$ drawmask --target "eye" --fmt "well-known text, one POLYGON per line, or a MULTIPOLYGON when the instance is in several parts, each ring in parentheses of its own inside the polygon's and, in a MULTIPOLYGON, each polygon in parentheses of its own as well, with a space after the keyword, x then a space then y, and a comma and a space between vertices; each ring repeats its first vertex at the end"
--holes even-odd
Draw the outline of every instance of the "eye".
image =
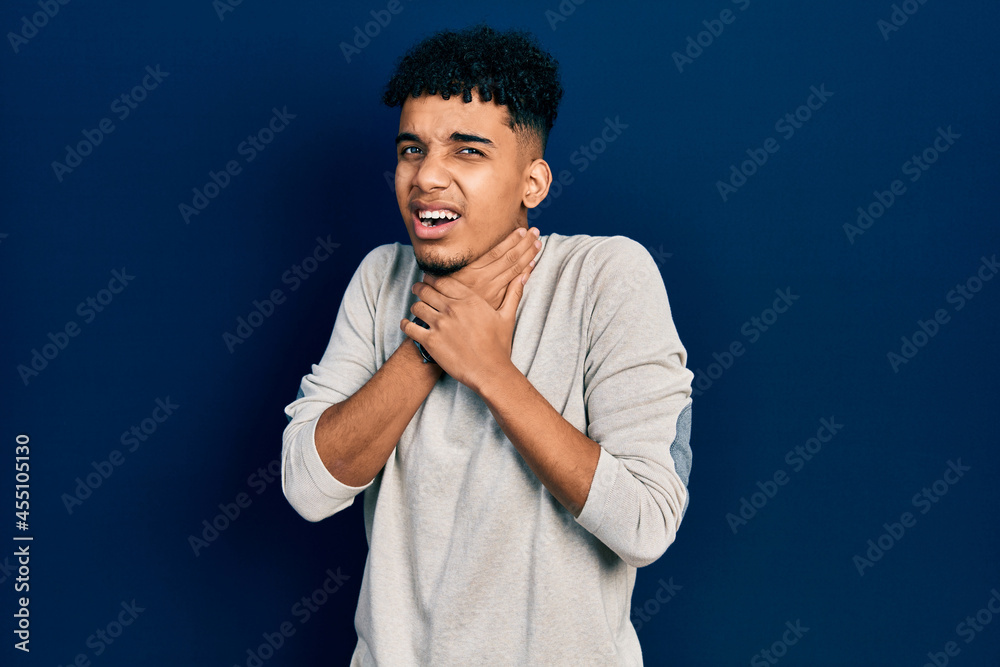
POLYGON ((485 155, 482 152, 474 148, 469 147, 465 147, 465 148, 460 149, 459 153, 464 153, 465 151, 469 151, 471 152, 467 154, 485 155))
POLYGON ((401 149, 400 153, 401 155, 414 154, 420 150, 418 146, 406 146, 401 149))

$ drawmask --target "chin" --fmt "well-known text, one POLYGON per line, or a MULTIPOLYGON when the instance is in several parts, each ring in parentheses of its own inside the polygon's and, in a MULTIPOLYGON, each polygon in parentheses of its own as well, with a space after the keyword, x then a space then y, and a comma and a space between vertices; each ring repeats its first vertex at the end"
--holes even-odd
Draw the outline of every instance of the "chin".
POLYGON ((438 277, 446 276, 459 270, 469 263, 465 260, 455 260, 444 262, 433 260, 425 261, 417 258, 417 262, 418 268, 426 274, 438 277))
POLYGON ((426 252, 428 249, 424 248, 425 252, 421 253, 414 251, 417 265, 420 270, 429 275, 440 277, 446 276, 463 268, 471 262, 472 258, 468 256, 454 255, 450 257, 442 257, 436 252, 426 252))

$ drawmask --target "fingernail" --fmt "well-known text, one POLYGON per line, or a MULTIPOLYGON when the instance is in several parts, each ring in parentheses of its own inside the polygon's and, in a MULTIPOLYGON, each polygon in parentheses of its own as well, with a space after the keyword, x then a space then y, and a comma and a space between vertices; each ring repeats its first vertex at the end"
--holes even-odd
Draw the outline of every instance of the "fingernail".
POLYGON ((527 232, 528 231, 523 228, 519 228, 518 231, 519 234, 522 238, 526 236, 527 232))
POLYGON ((529 262, 529 267, 534 267, 536 263, 536 260, 534 259, 529 262))
POLYGON ((540 250, 542 247, 540 240, 536 240, 534 243, 534 246, 538 249, 540 250))
POLYGON ((539 237, 540 235, 540 230, 536 227, 537 228, 533 228, 532 231, 536 237, 539 237))

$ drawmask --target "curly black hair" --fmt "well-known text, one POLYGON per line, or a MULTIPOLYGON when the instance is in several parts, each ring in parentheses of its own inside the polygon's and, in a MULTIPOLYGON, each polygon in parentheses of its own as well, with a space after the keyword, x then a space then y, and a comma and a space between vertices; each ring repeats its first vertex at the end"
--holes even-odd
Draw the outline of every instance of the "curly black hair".
POLYGON ((519 129, 531 131, 540 139, 540 147, 543 152, 557 113, 557 108, 563 93, 558 74, 558 62, 540 46, 534 36, 527 32, 516 30, 500 32, 486 25, 477 25, 458 31, 446 30, 438 32, 414 46, 400 59, 382 97, 383 103, 390 107, 402 106, 409 95, 416 99, 425 93, 432 95, 438 94, 446 100, 453 95, 461 95, 464 102, 470 103, 475 89, 483 102, 492 101, 507 108, 510 118, 509 125, 516 133, 519 129))

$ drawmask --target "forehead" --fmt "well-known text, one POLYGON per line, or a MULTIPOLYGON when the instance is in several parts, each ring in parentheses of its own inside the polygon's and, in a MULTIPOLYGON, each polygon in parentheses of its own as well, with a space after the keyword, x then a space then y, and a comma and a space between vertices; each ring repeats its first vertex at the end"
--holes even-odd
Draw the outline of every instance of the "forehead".
POLYGON ((508 125, 509 117, 507 109, 493 102, 484 102, 474 93, 471 102, 465 103, 460 96, 452 96, 447 101, 438 95, 424 95, 417 98, 408 98, 403 104, 400 116, 399 132, 411 132, 424 140, 447 141, 453 133, 476 134, 487 138, 497 144, 514 143, 516 139, 514 132, 508 125))

